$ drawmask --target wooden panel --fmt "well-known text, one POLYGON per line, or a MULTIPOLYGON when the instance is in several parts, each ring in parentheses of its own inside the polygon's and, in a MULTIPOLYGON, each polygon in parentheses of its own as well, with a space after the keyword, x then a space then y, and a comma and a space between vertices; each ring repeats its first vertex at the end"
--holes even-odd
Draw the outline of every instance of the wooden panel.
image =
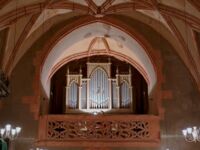
POLYGON ((48 115, 40 118, 39 135, 37 145, 40 146, 55 146, 62 147, 60 146, 71 147, 77 147, 78 144, 80 148, 81 147, 86 147, 94 145, 96 147, 116 147, 120 146, 124 147, 145 146, 158 146, 160 142, 160 133, 159 118, 155 116, 149 115, 96 115, 98 116, 90 115, 48 115))

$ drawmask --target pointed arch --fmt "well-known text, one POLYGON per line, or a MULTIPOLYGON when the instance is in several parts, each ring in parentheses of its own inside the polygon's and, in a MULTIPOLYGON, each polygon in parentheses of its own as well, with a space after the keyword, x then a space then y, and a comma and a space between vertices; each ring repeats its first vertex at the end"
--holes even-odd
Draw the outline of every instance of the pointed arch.
MULTIPOLYGON (((44 57, 41 70, 41 80, 47 96, 49 96, 50 79, 55 72, 61 67, 68 62, 72 60, 93 55, 110 55, 120 59, 124 61, 130 62, 144 77, 148 84, 148 91, 151 92, 154 86, 157 81, 157 71, 154 65, 156 64, 152 62, 152 59, 147 51, 147 47, 144 46, 141 41, 129 33, 125 32, 124 30, 119 27, 114 25, 106 20, 94 20, 86 24, 80 25, 79 28, 76 28, 72 31, 62 34, 62 39, 59 35, 59 40, 57 39, 57 43, 55 43, 49 47, 48 55, 46 53, 44 57), (126 42, 120 41, 124 44, 122 51, 116 44, 112 46, 116 48, 109 50, 109 53, 104 51, 94 52, 89 54, 87 50, 88 50, 88 40, 92 40, 95 37, 107 35, 109 29, 109 34, 115 33, 117 37, 118 35, 126 37, 126 42), (92 36, 86 38, 85 35, 91 35, 92 32, 92 36), (109 28, 106 27, 109 26, 109 28)), ((111 36, 109 37, 112 43, 118 43, 116 42, 112 42, 116 39, 111 36)))

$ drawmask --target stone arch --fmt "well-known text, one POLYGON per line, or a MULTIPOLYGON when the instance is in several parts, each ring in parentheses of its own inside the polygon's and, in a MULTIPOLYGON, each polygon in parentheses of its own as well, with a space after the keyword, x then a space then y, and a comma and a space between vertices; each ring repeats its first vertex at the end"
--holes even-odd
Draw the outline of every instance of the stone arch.
POLYGON ((113 56, 127 62, 132 62, 131 64, 138 69, 148 83, 149 93, 152 90, 157 80, 157 72, 153 62, 143 45, 140 44, 143 42, 136 40, 131 36, 120 29, 110 24, 103 21, 95 21, 97 22, 92 22, 86 25, 84 25, 74 30, 66 35, 51 47, 51 49, 48 54, 45 58, 43 65, 41 69, 41 79, 42 85, 48 97, 49 94, 50 78, 52 74, 67 62, 78 58, 85 57, 88 55, 93 55, 104 54, 113 56), (124 45, 127 51, 121 51, 115 47, 115 49, 111 48, 110 52, 105 52, 101 51, 93 53, 88 54, 88 50, 89 44, 85 47, 80 47, 84 42, 87 43, 91 39, 95 37, 103 37, 111 35, 110 38, 111 42, 116 41, 114 36, 112 37, 113 33, 117 35, 121 35, 127 39, 127 41, 123 42, 123 38, 119 39, 124 45), (87 37, 89 31, 93 33, 91 37, 87 37), (95 31, 95 29, 99 29, 99 31, 95 31))

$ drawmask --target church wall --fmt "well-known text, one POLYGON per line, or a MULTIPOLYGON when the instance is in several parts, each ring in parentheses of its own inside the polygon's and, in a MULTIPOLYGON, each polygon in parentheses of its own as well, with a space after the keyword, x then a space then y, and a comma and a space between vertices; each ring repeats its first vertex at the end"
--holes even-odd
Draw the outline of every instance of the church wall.
MULTIPOLYGON (((196 86, 189 72, 168 42, 162 38, 159 34, 155 33, 152 29, 141 23, 123 16, 114 16, 118 19, 122 20, 139 32, 149 41, 156 51, 160 53, 162 58, 163 66, 164 81, 162 85, 162 90, 170 90, 172 93, 172 98, 162 101, 165 111, 163 120, 161 122, 161 130, 162 134, 161 141, 161 147, 157 148, 119 148, 115 150, 164 150, 168 147, 172 150, 199 150, 199 143, 193 143, 189 144, 185 142, 182 136, 181 131, 182 129, 192 125, 200 125, 199 113, 200 115, 200 97, 196 86)), ((58 29, 58 28, 66 25, 66 22, 64 22, 51 29, 51 31, 47 33, 38 40, 32 46, 29 50, 23 57, 17 65, 11 75, 10 80, 10 86, 11 92, 10 96, 1 101, 2 106, 0 109, 0 120, 1 124, 12 123, 10 124, 18 125, 22 127, 22 131, 20 135, 19 141, 15 141, 15 146, 16 150, 26 150, 30 148, 30 144, 34 141, 37 136, 37 121, 32 112, 34 108, 30 106, 39 100, 43 100, 43 95, 37 99, 29 99, 32 101, 23 101, 23 97, 27 96, 31 96, 35 95, 33 86, 36 69, 34 65, 34 58, 42 51, 43 43, 48 43, 48 38, 52 36, 58 29)), ((153 98, 152 101, 156 101, 153 98)))
MULTIPOLYGON (((164 137, 161 137, 162 143, 162 150, 164 150, 168 147, 173 150, 177 149, 186 150, 192 149, 193 150, 198 150, 200 146, 200 143, 192 143, 188 144, 182 136, 182 129, 183 129, 189 126, 195 126, 200 124, 199 114, 200 110, 200 95, 198 91, 197 87, 194 81, 186 67, 180 59, 175 52, 173 47, 169 43, 169 42, 164 39, 156 32, 152 32, 151 28, 147 27, 143 23, 143 25, 136 21, 130 20, 127 16, 127 18, 120 16, 115 17, 122 20, 128 24, 129 23, 133 28, 141 33, 146 38, 148 42, 150 42, 154 49, 161 54, 162 62, 163 63, 162 68, 163 68, 162 72, 164 76, 164 81, 162 85, 162 90, 168 90, 172 92, 172 99, 167 99, 162 101, 164 109, 165 109, 164 118, 161 122, 161 130, 164 137)), ((155 60, 158 62, 161 60, 155 60)))

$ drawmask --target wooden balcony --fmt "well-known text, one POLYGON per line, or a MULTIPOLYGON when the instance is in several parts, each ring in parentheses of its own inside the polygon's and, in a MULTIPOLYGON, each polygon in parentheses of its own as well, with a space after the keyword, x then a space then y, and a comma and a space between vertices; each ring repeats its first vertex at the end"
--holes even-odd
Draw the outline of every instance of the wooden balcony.
POLYGON ((160 121, 159 117, 151 115, 132 115, 128 114, 118 115, 113 115, 53 115, 47 115, 40 117, 39 124, 39 135, 38 140, 36 145, 39 146, 52 147, 50 146, 67 147, 106 147, 154 147, 159 146, 160 142, 160 121))

